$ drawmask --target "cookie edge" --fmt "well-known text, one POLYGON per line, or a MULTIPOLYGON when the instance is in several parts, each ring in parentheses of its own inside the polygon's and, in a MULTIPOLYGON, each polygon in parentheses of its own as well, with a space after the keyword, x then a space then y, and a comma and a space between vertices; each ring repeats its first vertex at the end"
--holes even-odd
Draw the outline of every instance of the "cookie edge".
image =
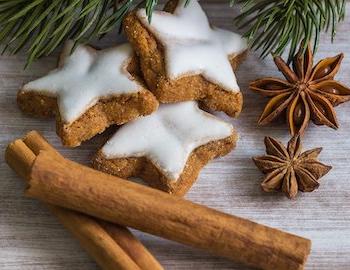
POLYGON ((146 183, 152 187, 174 195, 181 196, 185 195, 197 180, 201 170, 206 165, 212 160, 218 157, 224 156, 231 152, 236 146, 238 139, 238 134, 234 129, 231 135, 223 139, 212 141, 193 150, 187 160, 185 167, 177 181, 173 181, 164 174, 161 171, 152 161, 145 157, 134 157, 111 159, 107 159, 103 154, 101 148, 96 154, 92 160, 92 165, 95 169, 126 179, 133 177, 139 177, 146 183))
POLYGON ((32 116, 46 118, 56 116, 56 133, 62 139, 62 144, 69 147, 77 147, 83 142, 90 139, 96 135, 101 133, 112 125, 120 125, 135 119, 141 116, 148 115, 157 110, 159 103, 151 92, 145 89, 133 94, 120 95, 107 98, 100 99, 95 105, 90 108, 76 120, 69 124, 64 123, 60 116, 57 103, 57 98, 48 96, 35 92, 21 89, 17 94, 17 103, 22 112, 32 116), (128 113, 124 110, 122 116, 116 106, 128 108, 128 113), (114 110, 116 113, 106 113, 114 110))

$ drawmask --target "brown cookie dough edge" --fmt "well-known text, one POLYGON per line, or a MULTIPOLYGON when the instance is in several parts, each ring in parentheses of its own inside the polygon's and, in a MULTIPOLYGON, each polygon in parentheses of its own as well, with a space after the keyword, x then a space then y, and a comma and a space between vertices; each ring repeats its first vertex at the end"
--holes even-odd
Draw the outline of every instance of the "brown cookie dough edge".
MULTIPOLYGON (((166 76, 164 58, 164 48, 140 21, 137 16, 135 10, 126 16, 123 23, 123 28, 139 59, 142 73, 145 80, 150 89, 161 103, 171 103, 192 100, 199 100, 205 108, 217 111, 222 111, 232 117, 237 117, 242 110, 243 102, 243 96, 241 92, 230 92, 223 89, 219 86, 207 81, 203 76, 198 75, 183 77, 176 80, 171 80, 166 76)), ((236 69, 241 61, 246 57, 247 51, 240 54, 230 56, 230 61, 233 69, 236 69)), ((169 1, 166 6, 166 11, 172 12, 178 1, 174 1, 169 1)))
POLYGON ((56 131, 64 146, 74 147, 79 146, 82 142, 87 140, 102 132, 111 125, 116 124, 123 124, 140 116, 148 115, 158 109, 158 103, 155 97, 148 90, 142 90, 137 93, 117 96, 100 100, 75 121, 69 125, 62 122, 60 115, 58 112, 57 99, 53 97, 46 96, 32 91, 26 91, 20 90, 17 95, 17 102, 20 109, 24 112, 33 116, 46 117, 50 117, 56 114, 56 131))
POLYGON ((139 177, 149 184, 150 186, 175 195, 181 196, 185 195, 195 182, 201 170, 208 162, 217 157, 226 155, 235 148, 238 137, 237 133, 233 131, 232 135, 224 139, 213 141, 197 148, 192 152, 179 179, 175 182, 168 178, 150 160, 144 157, 133 157, 127 158, 107 159, 100 149, 92 161, 93 168, 126 179, 132 177, 139 177))

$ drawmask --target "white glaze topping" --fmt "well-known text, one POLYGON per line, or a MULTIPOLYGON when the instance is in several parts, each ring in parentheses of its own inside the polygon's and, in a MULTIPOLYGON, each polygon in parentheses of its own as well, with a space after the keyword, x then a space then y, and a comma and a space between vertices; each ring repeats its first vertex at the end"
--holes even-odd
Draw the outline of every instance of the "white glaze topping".
POLYGON ((207 17, 197 0, 191 0, 185 8, 185 0, 179 0, 178 6, 173 14, 162 11, 155 11, 152 16, 151 24, 149 24, 145 9, 141 9, 136 13, 139 19, 163 45, 165 49, 165 54, 167 74, 172 80, 187 75, 195 75, 200 74, 205 77, 208 81, 220 85, 224 90, 238 92, 239 88, 236 78, 229 61, 229 57, 240 53, 247 49, 246 41, 239 35, 229 31, 211 27, 207 17))
POLYGON ((102 151, 103 155, 108 159, 132 157, 146 157, 164 173, 169 178, 175 181, 179 178, 192 151, 196 148, 212 141, 226 138, 232 135, 233 131, 232 125, 220 120, 212 115, 199 109, 197 103, 191 101, 179 103, 160 105, 159 109, 151 115, 139 118, 122 126, 110 140, 103 146, 102 151))
POLYGON ((127 44, 99 51, 87 46, 78 46, 73 53, 65 58, 62 67, 54 70, 47 75, 24 85, 23 91, 33 91, 50 96, 57 97, 59 111, 63 121, 68 124, 72 123, 94 105, 102 98, 130 93, 136 93, 142 88, 131 76, 126 69, 133 53, 131 47, 127 44))

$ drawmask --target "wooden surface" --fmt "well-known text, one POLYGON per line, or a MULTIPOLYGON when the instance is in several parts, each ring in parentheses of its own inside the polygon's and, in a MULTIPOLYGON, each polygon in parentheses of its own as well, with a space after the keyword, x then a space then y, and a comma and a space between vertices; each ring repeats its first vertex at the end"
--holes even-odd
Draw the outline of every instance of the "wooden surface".
MULTIPOLYGON (((350 269, 350 135, 350 103, 337 107, 340 129, 336 132, 328 128, 311 125, 304 139, 305 148, 323 146, 322 161, 334 167, 331 173, 322 180, 320 188, 311 194, 301 194, 293 202, 278 194, 264 194, 259 187, 262 176, 251 161, 251 156, 264 154, 263 139, 266 135, 275 137, 285 142, 290 138, 284 124, 276 124, 270 127, 260 128, 256 127, 256 121, 263 108, 266 100, 250 92, 247 88, 248 82, 256 78, 268 75, 280 76, 270 59, 261 61, 255 53, 250 55, 237 73, 245 98, 244 110, 240 118, 232 121, 239 131, 241 137, 237 149, 228 156, 211 163, 202 172, 198 181, 186 197, 191 200, 217 209, 229 213, 252 219, 259 222, 310 238, 313 242, 312 253, 308 261, 306 269, 326 270, 331 269, 350 269)), ((24 56, 0 56, 0 246, 0 269, 21 269, 25 270, 36 269, 97 269, 96 265, 82 250, 77 243, 50 214, 41 203, 23 197, 24 184, 4 163, 3 153, 6 146, 10 141, 33 129, 41 131, 65 156, 80 162, 87 163, 106 137, 112 134, 111 130, 76 149, 64 149, 55 135, 55 121, 35 119, 22 115, 16 105, 16 92, 23 83, 42 75, 55 66, 56 56, 40 60, 27 70, 23 72, 24 56)), ((226 260, 171 242, 138 232, 134 232, 167 269, 249 269, 226 260)), ((337 78, 350 86, 350 17, 339 27, 335 45, 330 44, 329 38, 323 38, 317 59, 343 52, 347 55, 337 78)), ((227 28, 232 28, 232 18, 238 11, 228 9, 226 0, 206 0, 204 5, 214 24, 227 28)), ((110 34, 103 40, 94 44, 103 47, 107 47, 117 43, 117 34, 110 34)), ((346 9, 350 14, 350 3, 346 9)))

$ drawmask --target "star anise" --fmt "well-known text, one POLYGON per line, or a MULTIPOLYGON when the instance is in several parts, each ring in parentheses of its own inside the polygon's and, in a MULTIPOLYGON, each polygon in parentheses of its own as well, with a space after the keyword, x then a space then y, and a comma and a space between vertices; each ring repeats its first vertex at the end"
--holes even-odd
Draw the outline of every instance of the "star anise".
POLYGON ((250 89, 271 99, 266 106, 259 120, 259 125, 267 125, 285 112, 290 132, 293 136, 299 133, 303 134, 310 120, 319 125, 326 125, 334 129, 338 129, 338 123, 334 107, 342 103, 350 100, 350 89, 346 86, 334 80, 335 76, 339 70, 343 58, 343 54, 321 60, 314 68, 313 65, 313 54, 309 45, 305 52, 301 48, 293 60, 292 69, 281 57, 277 56, 274 59, 275 64, 283 74, 286 80, 268 77, 254 81, 250 85, 250 89))
POLYGON ((332 167, 323 164, 316 159, 322 150, 322 148, 313 149, 302 153, 302 148, 300 136, 294 136, 289 142, 287 148, 280 142, 272 138, 268 137, 265 138, 265 143, 267 155, 253 158, 256 165, 266 176, 261 185, 263 190, 267 192, 278 191, 284 192, 288 198, 294 198, 299 190, 303 192, 311 192, 319 187, 318 179, 322 177, 329 172, 332 167))

